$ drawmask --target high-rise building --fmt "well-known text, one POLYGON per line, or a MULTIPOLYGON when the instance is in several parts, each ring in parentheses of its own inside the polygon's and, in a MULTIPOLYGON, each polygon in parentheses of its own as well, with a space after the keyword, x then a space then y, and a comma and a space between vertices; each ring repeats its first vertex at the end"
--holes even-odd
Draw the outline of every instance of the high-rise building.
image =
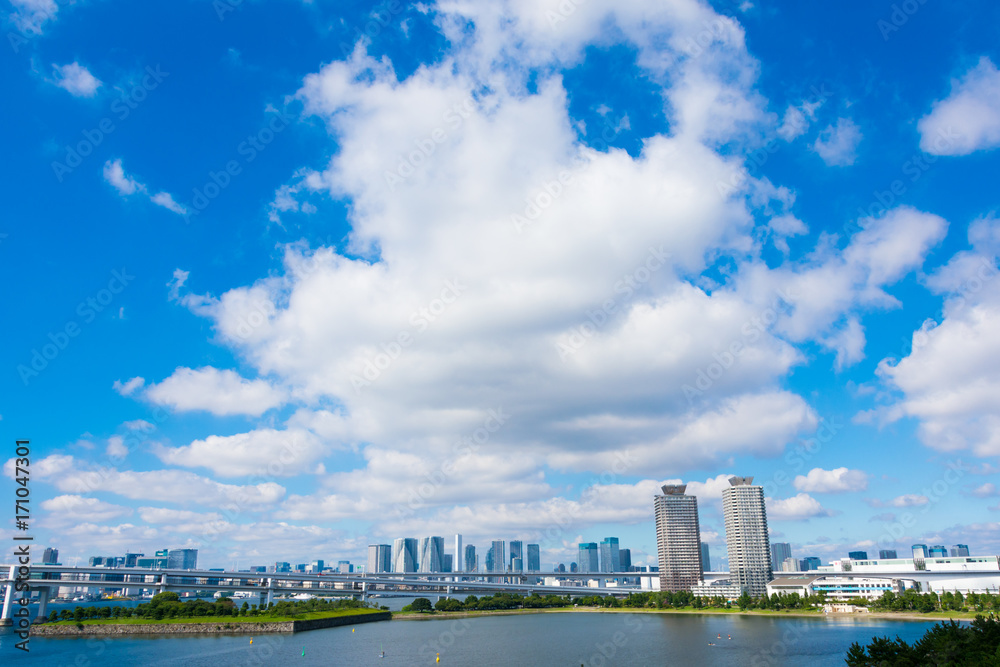
POLYGON ((336 572, 342 574, 347 574, 353 572, 353 565, 349 561, 345 560, 340 560, 337 565, 336 572))
POLYGON ((510 569, 511 572, 518 572, 518 573, 523 571, 523 558, 518 557, 511 560, 511 564, 510 569))
POLYGON ((536 544, 527 544, 527 570, 531 572, 538 572, 541 570, 540 565, 540 545, 536 544))
POLYGON ((419 572, 441 572, 444 559, 444 544, 443 537, 434 536, 422 538, 420 543, 419 572))
POLYGON ((799 561, 800 571, 804 571, 817 570, 820 565, 822 564, 820 559, 817 557, 808 557, 799 561))
POLYGON ((929 553, 929 557, 933 558, 946 557, 948 556, 948 551, 946 547, 942 545, 935 545, 930 548, 929 553))
POLYGON ((958 544, 953 546, 951 550, 951 556, 956 557, 966 557, 970 555, 968 545, 958 544))
POLYGON ((632 571, 631 553, 629 548, 620 548, 619 553, 620 571, 624 572, 628 572, 632 571))
POLYGON ((704 542, 700 542, 700 551, 702 562, 703 573, 711 570, 711 566, 710 551, 709 544, 704 542))
POLYGON ((170 549, 167 555, 167 569, 178 569, 189 570, 197 569, 197 559, 198 549, 170 549))
POLYGON ((487 556, 487 570, 491 572, 504 572, 506 563, 506 546, 504 540, 494 540, 487 556))
POLYGON ((325 567, 325 562, 321 558, 316 560, 312 561, 308 568, 309 572, 314 573, 320 573, 324 571, 325 567))
POLYGON ((620 556, 619 539, 616 537, 607 537, 600 543, 600 572, 617 572, 621 571, 620 564, 620 556))
POLYGON ((789 557, 781 563, 781 571, 786 572, 794 572, 800 570, 800 561, 793 557, 789 557))
POLYGON ((733 477, 729 479, 730 486, 723 490, 723 506, 730 574, 738 585, 755 597, 766 594, 766 585, 773 577, 765 502, 762 487, 753 485, 753 477, 733 477))
POLYGON ((276 562, 274 566, 274 572, 279 573, 291 573, 291 566, 289 562, 276 562))
POLYGON ((879 551, 879 559, 897 559, 897 551, 894 549, 884 549, 879 551))
POLYGON ((598 544, 592 542, 588 543, 580 543, 578 548, 579 550, 579 562, 578 571, 584 573, 599 571, 598 550, 598 544))
POLYGON ((660 591, 687 591, 702 580, 703 568, 701 554, 702 549, 696 496, 686 495, 686 485, 663 485, 661 495, 654 496, 654 508, 659 569, 660 591))
POLYGON ((392 567, 391 546, 386 544, 375 544, 368 547, 368 555, 366 567, 366 573, 385 573, 390 572, 392 567))
POLYGON ((928 557, 928 550, 927 545, 923 544, 915 544, 911 546, 912 550, 912 557, 915 559, 924 559, 928 557))
POLYGON ((570 573, 575 573, 579 572, 579 566, 577 562, 571 562, 570 567, 570 573))
POLYGON ((455 546, 453 562, 453 572, 463 572, 463 567, 464 552, 463 549, 463 539, 461 534, 455 534, 455 546))
POLYGON ((791 548, 789 543, 780 542, 771 544, 771 556, 772 564, 781 564, 787 559, 792 557, 791 548))
POLYGON ((522 559, 522 564, 524 559, 523 544, 521 540, 512 540, 509 544, 509 558, 510 570, 514 572, 513 563, 515 558, 522 559))
POLYGON ((418 544, 416 538, 396 538, 393 543, 392 556, 392 572, 399 573, 416 572, 418 563, 418 544))
POLYGON ((868 560, 868 555, 866 551, 851 551, 848 555, 851 560, 868 560))
POLYGON ((554 571, 560 573, 564 573, 566 572, 566 568, 565 564, 561 563, 559 563, 554 571))
POLYGON ((45 548, 43 552, 42 563, 44 565, 53 565, 58 564, 58 549, 50 548, 45 548))
POLYGON ((464 546, 464 572, 474 572, 478 571, 478 557, 476 553, 476 547, 470 544, 464 546))
POLYGON ((447 554, 447 553, 443 555, 442 572, 451 573, 453 570, 454 559, 453 554, 447 554))

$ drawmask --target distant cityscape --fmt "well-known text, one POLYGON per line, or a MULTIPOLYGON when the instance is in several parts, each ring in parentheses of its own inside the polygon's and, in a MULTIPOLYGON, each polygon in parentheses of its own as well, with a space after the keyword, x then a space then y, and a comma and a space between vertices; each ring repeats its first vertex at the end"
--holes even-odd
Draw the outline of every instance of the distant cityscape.
MULTIPOLYGON (((968 590, 989 590, 1000 585, 1000 557, 971 557, 968 544, 955 544, 949 549, 942 545, 914 544, 902 560, 895 549, 879 549, 877 560, 864 550, 850 551, 846 557, 824 564, 818 556, 794 557, 790 542, 770 542, 763 487, 753 484, 753 477, 732 477, 721 494, 729 574, 712 572, 710 546, 701 539, 697 497, 686 494, 687 485, 664 485, 654 499, 654 511, 658 566, 633 565, 631 549, 620 545, 619 537, 605 537, 599 542, 579 542, 576 561, 555 564, 550 570, 541 570, 541 545, 520 540, 493 539, 482 556, 476 545, 463 543, 463 535, 456 534, 447 550, 444 536, 398 537, 390 544, 369 544, 365 564, 340 559, 334 564, 319 558, 303 564, 284 561, 232 570, 246 573, 359 574, 456 574, 509 576, 549 586, 599 584, 667 591, 691 591, 695 596, 734 599, 745 594, 755 597, 781 592, 798 592, 804 596, 821 589, 833 597, 876 597, 884 592, 922 586, 905 573, 932 570, 944 573, 961 569, 964 574, 983 573, 961 584, 968 590), (628 577, 629 573, 658 573, 658 577, 628 577), (586 575, 602 575, 598 581, 586 575)), ((131 552, 118 556, 90 556, 89 567, 198 570, 198 550, 193 548, 160 549, 151 557, 131 552)), ((58 549, 46 548, 41 564, 59 565, 58 549)), ((941 584, 958 589, 959 581, 943 579, 941 584)), ((221 567, 207 570, 225 572, 221 567)))

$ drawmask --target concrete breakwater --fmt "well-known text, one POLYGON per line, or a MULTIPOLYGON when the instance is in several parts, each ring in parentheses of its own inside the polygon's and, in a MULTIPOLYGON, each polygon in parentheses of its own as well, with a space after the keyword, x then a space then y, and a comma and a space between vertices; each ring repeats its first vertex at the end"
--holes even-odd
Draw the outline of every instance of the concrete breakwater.
POLYGON ((293 621, 233 623, 222 621, 179 623, 103 624, 41 624, 31 625, 31 636, 58 637, 103 636, 124 636, 154 634, 163 635, 186 634, 245 634, 292 633, 311 630, 387 620, 392 618, 391 612, 377 612, 372 613, 293 621))

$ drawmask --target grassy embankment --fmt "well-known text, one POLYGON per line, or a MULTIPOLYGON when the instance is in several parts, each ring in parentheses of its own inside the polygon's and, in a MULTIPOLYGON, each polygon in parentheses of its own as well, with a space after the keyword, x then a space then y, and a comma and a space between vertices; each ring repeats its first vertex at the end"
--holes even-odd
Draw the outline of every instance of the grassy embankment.
POLYGON ((374 609, 347 609, 327 612, 309 612, 295 615, 281 616, 264 615, 245 617, 223 616, 208 616, 181 618, 165 618, 157 620, 152 618, 134 618, 69 620, 45 623, 50 626, 105 625, 151 625, 174 624, 199 624, 224 625, 254 623, 275 623, 368 615, 382 612, 374 609))

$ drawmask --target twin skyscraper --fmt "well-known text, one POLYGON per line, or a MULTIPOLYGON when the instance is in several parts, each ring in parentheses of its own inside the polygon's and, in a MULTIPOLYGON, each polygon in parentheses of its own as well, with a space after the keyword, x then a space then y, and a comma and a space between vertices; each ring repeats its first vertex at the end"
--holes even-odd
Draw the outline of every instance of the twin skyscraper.
MULTIPOLYGON (((766 584, 773 579, 766 511, 762 486, 753 486, 753 477, 732 477, 722 495, 727 547, 732 582, 752 596, 766 595, 766 584)), ((663 495, 654 496, 654 504, 661 591, 689 591, 703 581, 703 568, 697 498, 686 494, 687 485, 663 485, 663 495)))

